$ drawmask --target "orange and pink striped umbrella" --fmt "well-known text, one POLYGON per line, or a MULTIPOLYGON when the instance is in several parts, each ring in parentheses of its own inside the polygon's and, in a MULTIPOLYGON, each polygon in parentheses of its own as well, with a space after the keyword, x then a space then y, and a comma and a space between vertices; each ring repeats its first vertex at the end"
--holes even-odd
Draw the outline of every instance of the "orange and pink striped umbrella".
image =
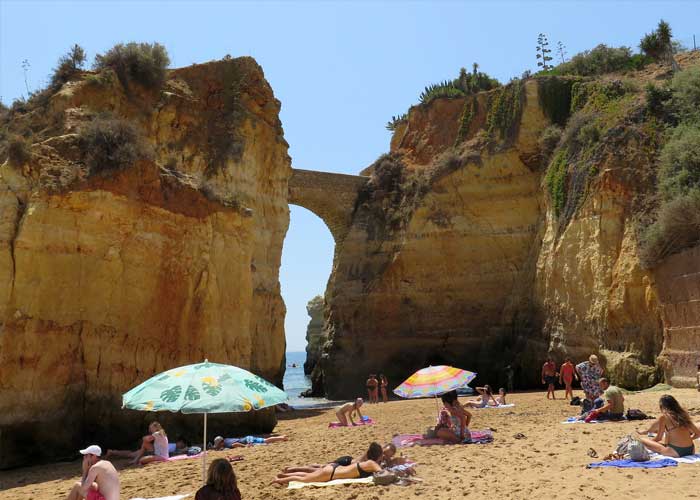
POLYGON ((405 398, 417 398, 421 397, 436 396, 466 386, 476 377, 476 373, 449 366, 441 365, 437 366, 431 366, 417 371, 392 391, 399 396, 405 398))

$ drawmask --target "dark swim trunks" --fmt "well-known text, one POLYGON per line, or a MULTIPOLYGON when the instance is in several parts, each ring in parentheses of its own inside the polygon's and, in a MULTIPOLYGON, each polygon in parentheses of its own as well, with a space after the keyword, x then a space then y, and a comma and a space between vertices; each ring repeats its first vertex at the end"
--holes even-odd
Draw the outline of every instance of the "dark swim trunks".
POLYGON ((556 382, 556 377, 552 375, 546 375, 544 378, 546 384, 549 384, 554 385, 556 382))

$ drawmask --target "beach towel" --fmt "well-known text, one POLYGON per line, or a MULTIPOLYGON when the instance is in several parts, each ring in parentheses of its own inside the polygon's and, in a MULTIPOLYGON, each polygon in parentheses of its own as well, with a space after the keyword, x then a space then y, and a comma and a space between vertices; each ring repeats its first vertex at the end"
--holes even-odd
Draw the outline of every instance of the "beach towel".
POLYGON ((683 457, 668 457, 655 453, 651 453, 651 461, 661 461, 667 459, 673 460, 677 463, 688 464, 700 464, 700 453, 692 455, 688 455, 683 457))
POLYGON ((679 464, 674 460, 667 457, 657 460, 652 460, 641 462, 637 462, 627 459, 607 461, 592 463, 587 466, 587 468, 601 468, 605 467, 624 468, 660 468, 677 466, 679 464))
POLYGON ((324 482, 314 482, 308 483, 296 481, 291 481, 288 485, 288 489, 298 489, 306 487, 323 487, 339 485, 350 484, 355 484, 374 485, 373 478, 372 476, 366 478, 344 479, 338 479, 330 481, 324 482))
MULTIPOLYGON (((442 445, 453 444, 438 438, 425 438, 420 434, 406 434, 402 435, 395 435, 391 442, 398 448, 402 448, 414 446, 421 446, 442 445)), ((464 444, 483 444, 493 442, 493 435, 491 431, 487 430, 471 430, 471 443, 461 443, 464 444)))
POLYGON ((563 424, 569 424, 588 423, 592 424, 601 423, 616 423, 623 422, 627 421, 626 417, 620 420, 593 420, 586 422, 582 420, 577 417, 568 417, 567 420, 560 422, 563 424))
POLYGON ((515 404, 513 403, 509 403, 509 404, 493 406, 491 405, 484 407, 470 408, 470 410, 475 409, 489 409, 506 408, 510 408, 515 406, 515 404))
MULTIPOLYGON (((190 459, 202 458, 202 453, 200 453, 195 455, 190 455, 184 454, 172 456, 167 459, 167 461, 176 461, 190 459)), ((166 497, 169 498, 171 497, 166 497)))
POLYGON ((191 493, 186 494, 176 495, 161 497, 153 498, 145 499, 147 498, 137 497, 130 499, 132 500, 180 500, 187 497, 191 495, 191 493))
MULTIPOLYGON (((363 417, 363 419, 355 423, 355 426, 369 425, 373 425, 375 423, 374 420, 369 417, 363 417)), ((330 428, 351 427, 353 426, 344 426, 339 422, 332 422, 327 426, 330 428)))

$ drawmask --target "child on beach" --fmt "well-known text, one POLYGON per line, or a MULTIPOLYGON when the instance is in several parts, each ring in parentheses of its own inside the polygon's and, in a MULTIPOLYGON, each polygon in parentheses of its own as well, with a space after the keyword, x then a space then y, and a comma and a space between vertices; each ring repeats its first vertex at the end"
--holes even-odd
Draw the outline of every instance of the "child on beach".
POLYGON ((358 398, 352 403, 348 402, 338 408, 336 412, 336 417, 337 415, 339 421, 342 426, 354 426, 355 424, 352 417, 353 413, 356 413, 360 422, 363 417, 359 409, 363 403, 363 398, 358 398))
POLYGON ((565 387, 565 399, 573 399, 572 382, 573 384, 574 377, 578 378, 576 375, 574 366, 570 358, 566 358, 564 363, 560 366, 559 380, 560 384, 564 383, 565 387))

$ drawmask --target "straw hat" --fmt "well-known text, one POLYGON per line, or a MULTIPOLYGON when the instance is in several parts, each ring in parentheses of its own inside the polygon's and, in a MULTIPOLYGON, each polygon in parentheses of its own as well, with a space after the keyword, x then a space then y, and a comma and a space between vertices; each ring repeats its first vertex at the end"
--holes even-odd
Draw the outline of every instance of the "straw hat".
POLYGON ((596 365, 599 363, 598 358, 595 354, 593 354, 589 356, 589 362, 596 365))

